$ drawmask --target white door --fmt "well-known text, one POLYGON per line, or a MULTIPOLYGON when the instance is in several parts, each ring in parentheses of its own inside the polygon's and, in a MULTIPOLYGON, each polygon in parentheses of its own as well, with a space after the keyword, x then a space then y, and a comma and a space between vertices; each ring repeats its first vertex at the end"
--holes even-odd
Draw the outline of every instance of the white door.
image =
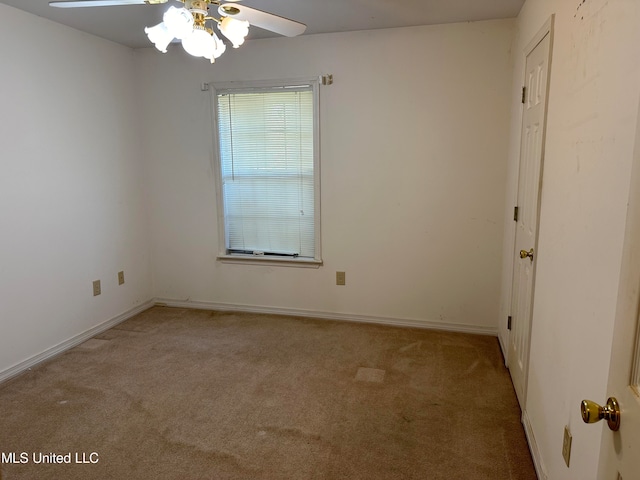
POLYGON ((524 101, 522 124, 519 175, 517 199, 517 223, 515 241, 515 254, 513 276, 511 314, 511 329, 508 352, 508 366, 520 405, 524 410, 529 353, 537 235, 542 171, 549 76, 551 33, 551 22, 533 42, 526 57, 524 101))
MULTIPOLYGON (((598 480, 632 480, 640 478, 640 398, 639 394, 640 376, 640 336, 638 322, 640 301, 640 121, 637 131, 626 228, 613 339, 607 396, 617 399, 620 409, 620 424, 618 432, 609 429, 606 421, 601 422, 592 428, 603 428, 603 433, 599 464, 598 480)), ((593 400, 601 404, 606 404, 607 398, 593 400)))

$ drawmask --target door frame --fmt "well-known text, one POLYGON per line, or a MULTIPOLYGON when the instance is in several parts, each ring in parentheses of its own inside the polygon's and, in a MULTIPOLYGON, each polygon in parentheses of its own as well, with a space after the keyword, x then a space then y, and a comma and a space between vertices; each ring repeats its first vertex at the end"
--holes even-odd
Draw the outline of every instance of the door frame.
MULTIPOLYGON (((523 59, 521 77, 523 86, 526 79, 526 58, 548 34, 549 37, 547 88, 541 146, 541 152, 540 173, 538 189, 537 224, 534 246, 535 252, 539 252, 538 247, 540 225, 543 215, 542 208, 542 189, 544 174, 544 163, 546 152, 546 144, 547 124, 551 90, 551 75, 554 39, 555 14, 552 14, 533 37, 522 51, 523 59)), ((542 457, 533 432, 526 410, 526 397, 528 388, 529 372, 529 362, 527 358, 526 372, 524 380, 522 412, 522 422, 538 479, 547 480, 546 470, 542 462, 542 457)), ((509 313, 513 312, 514 276, 516 268, 517 236, 517 226, 513 230, 511 261, 512 259, 511 272, 512 276, 510 285, 511 289, 509 296, 509 313)), ((528 357, 531 358, 531 333, 533 329, 533 316, 535 296, 537 261, 533 265, 533 272, 531 300, 531 306, 529 314, 528 351, 528 357)), ((524 108, 522 108, 520 117, 519 140, 519 152, 515 179, 516 183, 514 203, 516 206, 518 197, 522 151, 522 128, 524 121, 524 108)), ((508 367, 510 360, 508 353, 511 345, 511 329, 507 338, 507 355, 505 362, 508 367)))
MULTIPOLYGON (((538 249, 539 229, 542 213, 542 189, 546 148, 546 139, 551 79, 552 57, 554 41, 554 34, 555 14, 552 14, 533 37, 522 51, 523 66, 521 74, 522 84, 526 82, 526 59, 547 35, 549 36, 549 48, 547 62, 547 91, 545 101, 542 130, 540 172, 538 187, 537 224, 535 235, 534 248, 537 256, 538 249)), ((513 231, 512 247, 511 288, 509 299, 509 313, 513 313, 513 302, 516 266, 515 259, 518 251, 517 238, 517 226, 513 231)), ((516 206, 520 185, 520 172, 522 156, 522 129, 525 111, 522 106, 520 116, 519 141, 520 145, 517 166, 515 197, 513 202, 516 206)), ((527 338, 528 346, 528 356, 530 357, 531 332, 533 325, 533 310, 535 295, 535 287, 537 264, 537 260, 533 264, 531 303, 531 308, 529 314, 529 330, 527 338)), ((521 408, 523 412, 523 418, 526 405, 526 397, 528 382, 529 364, 527 360, 521 408)), ((506 352, 506 365, 509 366, 510 362, 509 354, 511 342, 511 335, 513 330, 509 330, 506 352)), ((530 445, 533 450, 535 445, 530 445)))

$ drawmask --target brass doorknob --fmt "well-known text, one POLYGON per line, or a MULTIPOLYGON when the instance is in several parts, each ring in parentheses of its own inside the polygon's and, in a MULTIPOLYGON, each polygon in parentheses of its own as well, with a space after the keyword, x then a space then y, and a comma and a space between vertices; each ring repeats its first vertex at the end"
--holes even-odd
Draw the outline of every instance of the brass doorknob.
POLYGON ((531 261, 533 261, 534 255, 534 250, 532 247, 528 252, 524 250, 521 250, 520 253, 520 258, 524 259, 528 257, 529 257, 531 261))
POLYGON ((582 418, 585 423, 595 423, 603 419, 607 420, 608 427, 613 431, 617 431, 620 426, 620 410, 618 402, 614 397, 609 397, 605 406, 601 406, 590 400, 583 400, 581 403, 581 410, 582 418))

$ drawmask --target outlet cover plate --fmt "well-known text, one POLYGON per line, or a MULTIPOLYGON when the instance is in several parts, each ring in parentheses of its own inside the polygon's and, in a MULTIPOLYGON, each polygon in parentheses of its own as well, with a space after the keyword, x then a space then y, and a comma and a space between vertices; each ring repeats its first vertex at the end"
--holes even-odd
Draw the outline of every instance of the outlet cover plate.
POLYGON ((336 285, 338 285, 342 286, 346 285, 346 273, 344 272, 337 271, 336 274, 336 285))
POLYGON ((101 294, 101 285, 100 280, 95 280, 97 281, 93 281, 93 295, 96 296, 101 294))
POLYGON ((118 272, 118 284, 121 285, 125 283, 124 274, 124 273, 125 272, 122 271, 118 272))

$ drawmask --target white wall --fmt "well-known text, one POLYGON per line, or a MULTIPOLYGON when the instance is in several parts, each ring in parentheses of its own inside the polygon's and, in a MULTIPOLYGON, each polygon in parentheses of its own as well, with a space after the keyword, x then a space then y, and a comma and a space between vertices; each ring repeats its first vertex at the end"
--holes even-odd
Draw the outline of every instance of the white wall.
MULTIPOLYGON (((527 0, 518 18, 514 57, 513 99, 518 98, 523 79, 524 47, 552 13, 556 14, 540 224, 526 415, 540 450, 540 462, 550 479, 595 479, 602 427, 582 424, 579 403, 584 397, 605 403, 613 325, 615 313, 640 87, 640 58, 637 47, 640 43, 640 3, 634 0, 527 0), (569 425, 573 436, 571 468, 566 467, 561 455, 564 425, 569 425)), ((515 196, 520 134, 521 106, 514 100, 512 109, 509 186, 505 215, 506 221, 501 317, 506 317, 509 307, 513 244, 513 223, 511 219, 515 196)), ((507 333, 502 327, 501 336, 505 341, 507 333)))
POLYGON ((511 79, 510 51, 514 20, 355 32, 250 41, 237 50, 228 50, 214 65, 185 55, 177 44, 165 55, 151 49, 137 51, 138 81, 145 86, 143 95, 145 155, 150 186, 153 279, 155 296, 167 299, 361 316, 368 318, 404 319, 497 333, 502 242, 502 216, 505 191, 509 112, 508 95, 511 79), (200 91, 201 82, 318 76, 323 73, 333 73, 335 84, 321 89, 322 246, 324 266, 316 269, 224 264, 216 261, 217 246, 216 200, 213 176, 209 93, 200 91), (335 271, 346 271, 347 286, 335 286, 335 271))
POLYGON ((139 145, 133 55, 131 50, 0 4, 0 58, 2 62, 0 80, 0 304, 0 373, 91 328, 151 299, 148 241, 139 145), (102 280, 102 295, 93 298, 91 282, 96 279, 102 280), (117 283, 118 270, 125 270, 126 283, 120 288, 117 283))

